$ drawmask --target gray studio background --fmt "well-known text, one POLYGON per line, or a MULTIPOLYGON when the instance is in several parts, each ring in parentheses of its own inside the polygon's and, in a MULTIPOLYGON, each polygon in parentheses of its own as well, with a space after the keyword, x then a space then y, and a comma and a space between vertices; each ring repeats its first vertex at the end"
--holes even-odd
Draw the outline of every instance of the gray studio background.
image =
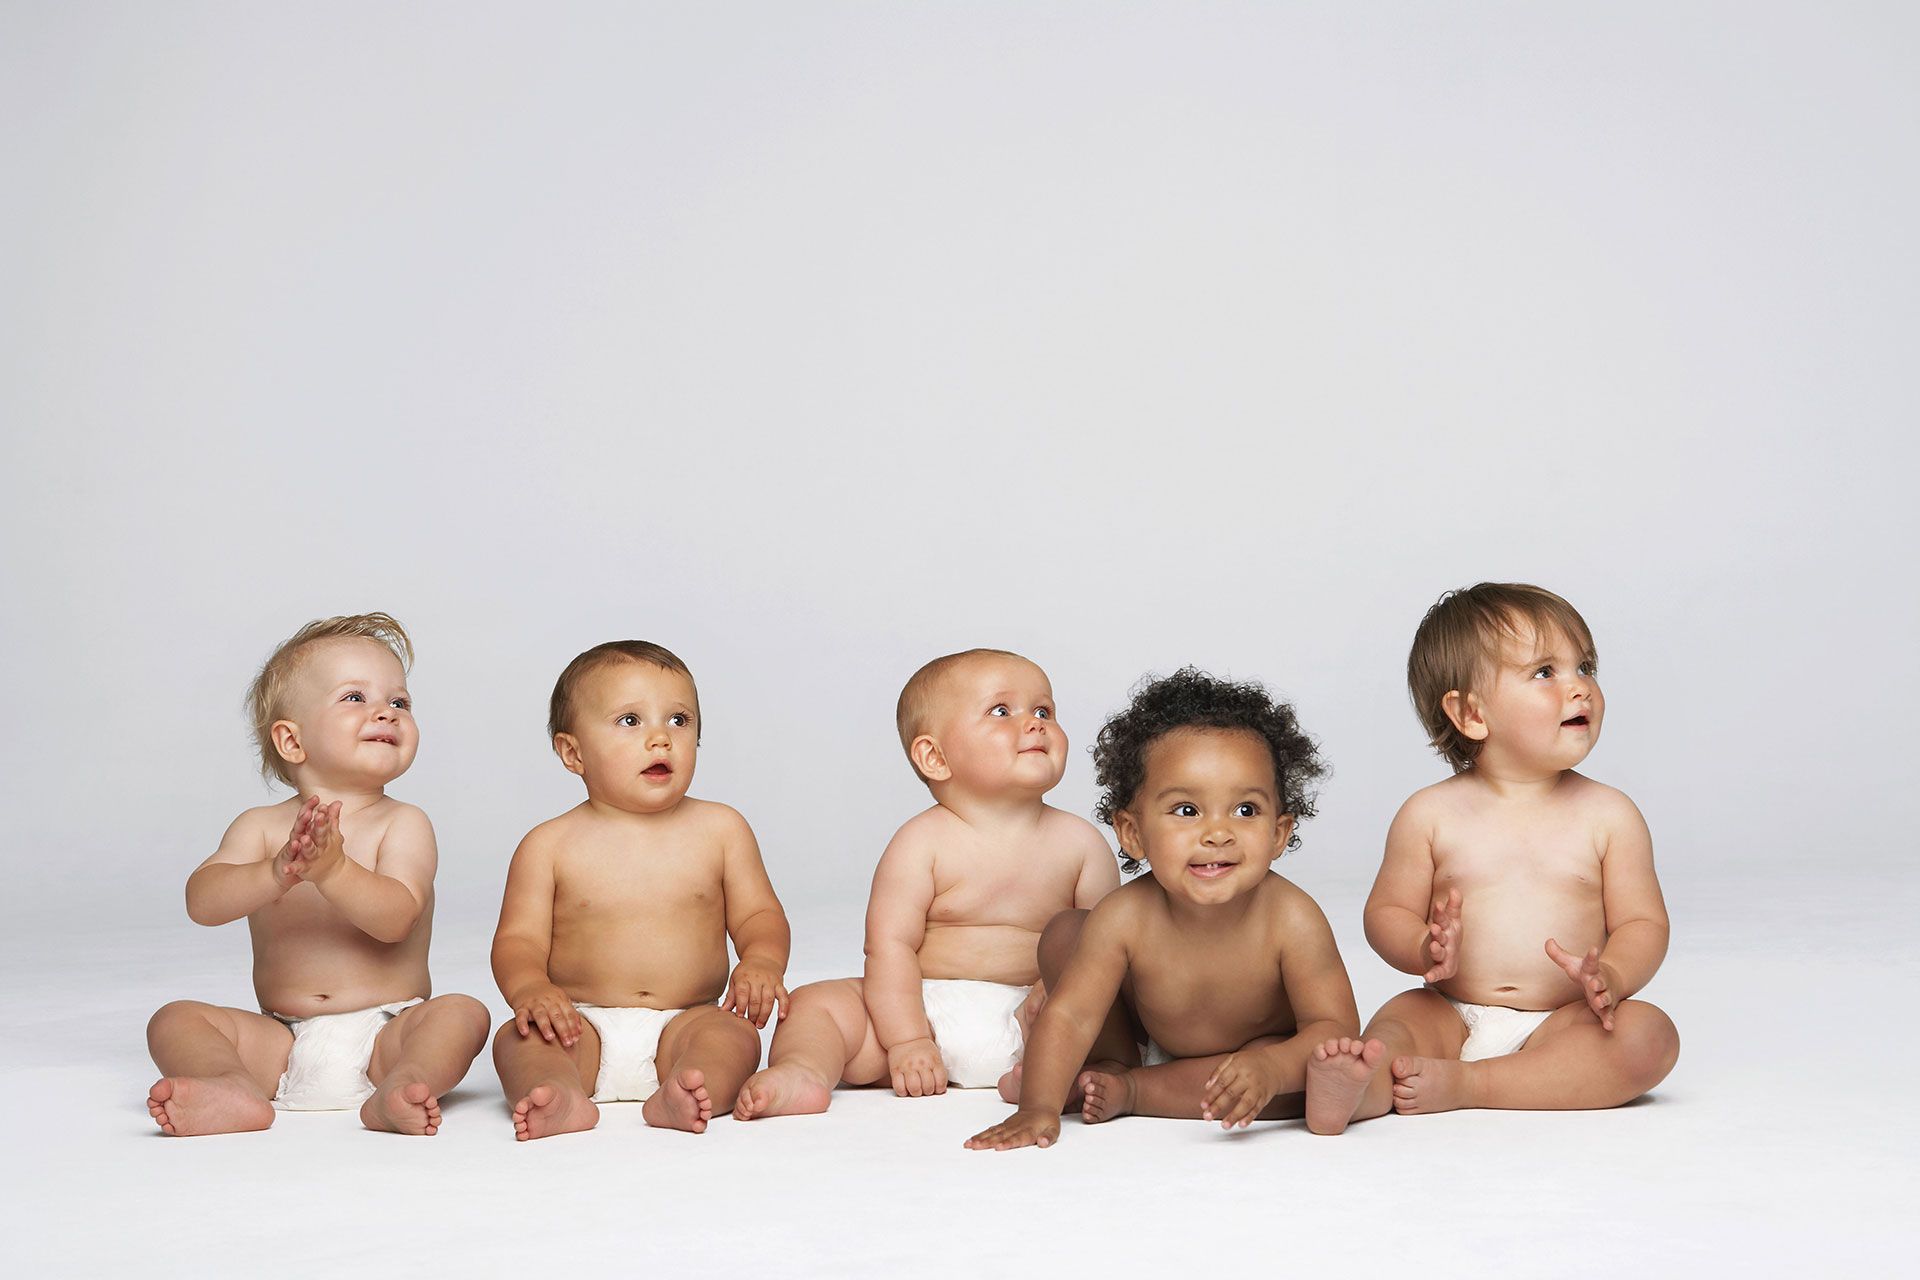
POLYGON ((384 608, 413 631, 422 751, 392 792, 427 809, 442 845, 436 977, 499 1004, 484 957, 508 857, 522 832, 581 798, 542 733, 551 681, 574 652, 617 636, 665 642, 694 667, 707 721, 694 791, 746 813, 795 926, 797 978, 855 971, 871 866, 892 830, 925 801, 892 735, 893 698, 920 661, 971 644, 1017 648, 1050 671, 1074 754, 1056 804, 1089 812, 1093 733, 1139 677, 1186 663, 1267 682, 1293 699, 1336 770, 1287 870, 1327 907, 1367 1008, 1401 985, 1361 942, 1358 912, 1398 802, 1442 774, 1407 705, 1402 671, 1413 628, 1438 592, 1484 578, 1536 581, 1570 596, 1596 630, 1610 714, 1587 771, 1630 792, 1649 817, 1680 945, 1753 949, 1698 1005, 1772 1015, 1781 966, 1814 951, 1875 987, 1911 977, 1911 913, 1915 406, 1916 18, 1901 5, 352 5, 10 4, 0 10, 0 545, 5 968, 17 990, 44 973, 146 974, 112 1036, 135 1059, 144 1014, 165 994, 246 1003, 245 931, 191 926, 180 887, 238 810, 279 796, 259 780, 239 700, 272 645, 312 616, 384 608))

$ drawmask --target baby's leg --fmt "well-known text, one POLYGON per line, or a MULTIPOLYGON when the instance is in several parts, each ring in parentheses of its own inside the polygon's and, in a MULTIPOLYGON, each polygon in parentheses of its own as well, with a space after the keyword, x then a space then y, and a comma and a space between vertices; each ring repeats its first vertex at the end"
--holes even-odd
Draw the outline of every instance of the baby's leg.
POLYGON ((760 1037, 752 1022, 711 1004, 689 1009, 676 1016, 663 1031, 655 1057, 660 1087, 643 1105, 643 1116, 651 1126, 676 1128, 695 1133, 703 1132, 715 1110, 731 1110, 745 1081, 759 1063, 760 1037))
MULTIPOLYGON (((1130 1114, 1159 1117, 1201 1119, 1208 1080, 1232 1054, 1183 1059, 1117 1072, 1090 1069, 1081 1076, 1087 1094, 1082 1111, 1083 1119, 1092 1124, 1130 1114)), ((1297 1118, 1302 1114, 1304 1096, 1298 1088, 1275 1095, 1257 1117, 1264 1120, 1297 1118)), ((1285 1037, 1262 1037, 1248 1043, 1238 1053, 1282 1042, 1285 1037)))
POLYGON ((1539 1026, 1521 1050, 1503 1057, 1470 1063, 1422 1058, 1394 1062, 1394 1108, 1407 1113, 1442 1111, 1462 1107, 1517 1109, 1601 1109, 1620 1105, 1652 1089, 1668 1074, 1678 1057, 1679 1038, 1671 1020, 1657 1006, 1630 999, 1616 1009, 1614 1031, 1606 1031, 1584 1001, 1559 1008, 1539 1026))
POLYGON ((359 1114, 367 1127, 414 1135, 433 1135, 441 1124, 439 1097, 461 1080, 486 1041, 490 1018, 486 1008, 473 997, 446 994, 403 1011, 382 1029, 375 1041, 367 1075, 377 1090, 363 1105, 359 1114))
POLYGON ((598 1109, 589 1096, 599 1070, 600 1042, 597 1031, 582 1017, 580 1038, 571 1049, 545 1039, 535 1030, 523 1036, 513 1020, 508 1020, 494 1037, 494 1061, 508 1103, 512 1108, 516 1138, 522 1141, 554 1134, 592 1129, 597 1122, 598 1109))
MULTIPOLYGON (((1114 1076, 1138 1064, 1134 1024, 1122 998, 1115 999, 1088 1054, 1086 1066, 1114 1076)), ((1082 909, 1070 909, 1055 913, 1043 931, 1038 946, 1038 965, 1046 991, 1055 990, 1064 973, 1089 911, 1082 909)), ((999 1082, 1001 1098, 1011 1104, 1019 1104, 1024 1063, 1015 1065, 999 1082)), ((1084 1077, 1077 1077, 1066 1104, 1068 1112, 1084 1109, 1084 1077)))
POLYGON ((1421 1060, 1457 1060, 1468 1032, 1464 1022, 1443 995, 1424 987, 1401 993, 1381 1007, 1358 1039, 1333 1038, 1317 1047, 1307 1066, 1307 1128, 1317 1134, 1334 1135, 1343 1132, 1349 1121, 1375 1118, 1395 1109, 1393 1064, 1421 1060))
POLYGON ((841 979, 808 984, 793 993, 788 1017, 777 1027, 768 1056, 768 1068, 749 1077, 741 1089, 734 1111, 738 1120, 786 1114, 818 1113, 828 1108, 832 1087, 841 1082, 863 1086, 887 1078, 888 1060, 875 1035, 864 1002, 861 979, 841 979))
POLYGON ((164 1076, 149 1091, 148 1110, 165 1134, 179 1136, 259 1130, 269 1127, 275 1117, 270 1101, 285 1070, 294 1037, 286 1026, 263 1014, 178 1000, 163 1007, 151 1019, 147 1030, 150 1053, 164 1076))

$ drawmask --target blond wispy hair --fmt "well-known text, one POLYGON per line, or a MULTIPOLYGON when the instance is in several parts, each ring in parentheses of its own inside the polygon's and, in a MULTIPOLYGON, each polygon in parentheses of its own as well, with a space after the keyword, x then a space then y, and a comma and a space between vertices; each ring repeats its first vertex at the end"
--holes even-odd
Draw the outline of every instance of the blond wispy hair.
POLYGON ((398 621, 384 612, 319 618, 304 625, 275 649, 248 688, 247 699, 252 735, 260 755, 262 774, 291 786, 297 786, 288 763, 281 758, 272 741, 272 725, 287 717, 287 698, 308 652, 318 642, 338 638, 366 638, 382 644, 396 656, 404 672, 409 670, 415 654, 410 637, 398 621))

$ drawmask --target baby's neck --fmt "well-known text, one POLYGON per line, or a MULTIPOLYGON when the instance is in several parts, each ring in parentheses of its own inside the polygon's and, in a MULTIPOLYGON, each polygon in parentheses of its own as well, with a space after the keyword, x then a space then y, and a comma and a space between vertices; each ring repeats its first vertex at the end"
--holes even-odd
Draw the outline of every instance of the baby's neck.
POLYGON ((1548 798, 1574 771, 1552 767, 1528 767, 1524 763, 1486 757, 1485 753, 1476 761, 1470 773, 1500 800, 1534 801, 1548 798))
POLYGON ((970 826, 984 829, 1033 826, 1039 822, 1046 809, 1043 795, 1028 792, 985 796, 972 794, 958 788, 947 787, 935 789, 935 799, 940 806, 949 810, 970 826))
POLYGON ((372 806, 385 798, 384 786, 369 787, 352 785, 336 786, 320 779, 302 778, 297 781, 297 798, 303 801, 310 796, 317 796, 325 805, 339 801, 342 806, 342 816, 348 816, 372 806))

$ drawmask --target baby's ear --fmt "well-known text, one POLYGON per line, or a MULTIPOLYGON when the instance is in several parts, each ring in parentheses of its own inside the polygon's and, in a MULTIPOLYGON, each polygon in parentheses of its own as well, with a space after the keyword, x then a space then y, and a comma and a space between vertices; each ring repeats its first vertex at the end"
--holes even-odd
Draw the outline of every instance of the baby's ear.
POLYGON ((1470 693, 1464 694, 1458 690, 1450 690, 1442 698, 1442 708, 1449 720, 1460 734, 1472 741, 1484 741, 1489 733, 1478 699, 1470 693))
POLYGON ((1118 845, 1123 856, 1129 859, 1143 864, 1147 861, 1141 852, 1138 825, 1130 811, 1124 808, 1114 811, 1112 823, 1118 845))
POLYGON ((938 744, 930 735, 923 734, 913 739, 908 749, 910 760, 924 779, 929 782, 945 781, 953 775, 938 744))
POLYGON ((1280 816, 1277 822, 1277 835, 1275 859, 1285 853, 1293 834, 1296 823, 1296 815, 1286 814, 1280 816))
POLYGON ((583 767, 577 742, 570 734, 563 732, 554 735, 552 742, 553 750, 567 770, 576 775, 583 775, 583 767))
POLYGON ((269 737, 276 752, 283 761, 291 765, 303 764, 306 754, 299 741, 297 725, 290 721, 282 720, 274 722, 269 731, 269 737))

